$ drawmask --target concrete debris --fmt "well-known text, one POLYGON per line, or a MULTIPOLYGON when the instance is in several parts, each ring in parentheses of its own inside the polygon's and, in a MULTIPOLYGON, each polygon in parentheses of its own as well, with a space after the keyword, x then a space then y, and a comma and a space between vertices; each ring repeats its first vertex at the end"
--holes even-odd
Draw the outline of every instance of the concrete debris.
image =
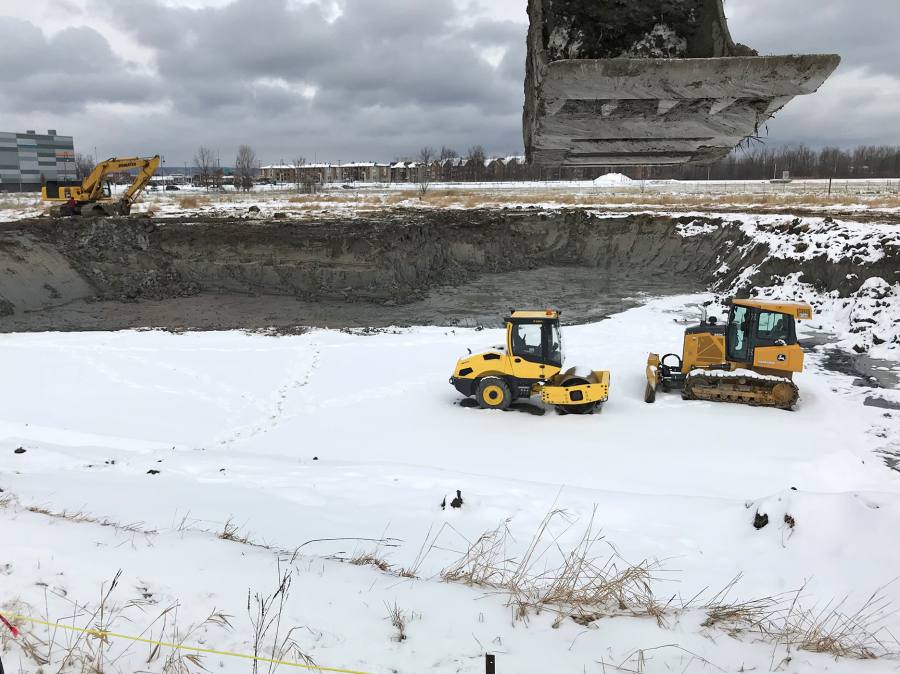
POLYGON ((709 163, 725 156, 744 139, 759 134, 766 121, 795 96, 814 93, 841 62, 838 55, 760 56, 753 50, 732 41, 720 0, 528 0, 529 28, 523 132, 528 160, 546 166, 608 166, 695 163, 709 163))

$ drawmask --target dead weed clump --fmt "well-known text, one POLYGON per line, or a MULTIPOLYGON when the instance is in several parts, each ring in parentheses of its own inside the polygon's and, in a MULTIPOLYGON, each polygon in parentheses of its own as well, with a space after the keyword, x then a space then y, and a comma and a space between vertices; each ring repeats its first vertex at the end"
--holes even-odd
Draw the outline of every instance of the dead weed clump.
POLYGON ((392 639, 400 644, 407 639, 406 629, 407 623, 407 618, 405 612, 401 610, 395 602, 393 606, 386 603, 385 605, 388 612, 388 618, 396 632, 392 639))
POLYGON ((242 534, 238 525, 230 517, 225 523, 221 532, 216 535, 219 539, 255 547, 265 547, 259 546, 250 539, 249 534, 242 534))
POLYGON ((507 522, 480 536, 457 562, 442 571, 442 580, 488 588, 505 593, 517 619, 526 619, 531 612, 538 613, 546 609, 585 625, 607 615, 651 616, 662 626, 667 607, 656 600, 652 588, 654 573, 661 568, 658 562, 646 560, 636 565, 626 562, 595 528, 593 517, 575 544, 567 548, 560 541, 575 523, 564 511, 557 510, 547 513, 522 557, 511 557, 506 550, 512 539, 507 522), (558 522, 563 522, 563 531, 556 531, 558 522), (550 561, 552 557, 557 557, 556 564, 550 561))
POLYGON ((739 580, 740 575, 703 607, 708 615, 702 626, 721 630, 734 637, 752 633, 767 641, 785 647, 789 653, 794 650, 828 654, 837 658, 872 659, 900 654, 900 642, 883 623, 894 612, 889 601, 883 595, 884 587, 877 590, 856 610, 850 611, 846 609, 848 598, 809 608, 803 605, 805 586, 794 592, 747 601, 724 601, 739 580))
POLYGON ((262 670, 260 663, 268 663, 267 671, 271 674, 277 666, 276 663, 291 659, 301 662, 309 668, 315 668, 315 661, 304 652, 294 635, 305 628, 295 627, 288 628, 285 624, 285 609, 290 596, 293 574, 292 570, 282 570, 279 560, 277 588, 270 594, 264 595, 257 593, 252 596, 248 589, 247 610, 253 632, 253 651, 252 674, 258 674, 262 670))
POLYGON ((391 572, 392 568, 390 564, 383 559, 379 557, 374 553, 364 553, 355 556, 349 560, 349 564, 356 566, 370 566, 379 570, 385 573, 391 572))
MULTIPOLYGON (((115 599, 123 573, 120 569, 111 580, 102 584, 98 602, 94 605, 71 600, 63 592, 45 587, 45 607, 49 605, 50 596, 65 603, 65 619, 53 619, 46 607, 41 617, 45 622, 65 622, 71 629, 53 627, 31 629, 31 624, 15 619, 16 615, 33 615, 32 608, 21 602, 14 602, 3 605, 4 613, 14 616, 12 621, 22 633, 15 642, 26 659, 33 663, 36 671, 49 672, 51 668, 59 674, 66 672, 117 674, 134 671, 137 655, 132 652, 138 641, 114 638, 112 632, 126 630, 135 634, 134 625, 142 621, 153 601, 141 598, 121 602, 115 599), (118 628, 126 623, 129 628, 118 628)), ((160 661, 164 646, 153 643, 144 661, 147 666, 159 660, 161 674, 197 674, 207 670, 197 649, 184 644, 212 627, 231 629, 229 617, 215 610, 204 620, 185 629, 180 629, 178 620, 179 604, 173 604, 160 612, 137 635, 138 639, 177 645, 160 661)), ((8 649, 7 637, 4 629, 0 635, 0 648, 8 649)))

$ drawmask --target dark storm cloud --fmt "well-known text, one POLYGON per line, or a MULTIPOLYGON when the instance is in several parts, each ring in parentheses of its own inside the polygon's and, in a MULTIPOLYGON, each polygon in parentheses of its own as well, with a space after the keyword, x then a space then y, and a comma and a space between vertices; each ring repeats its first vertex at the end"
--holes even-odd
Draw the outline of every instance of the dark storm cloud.
POLYGON ((14 18, 4 18, 0 23, 0 85, 3 95, 0 111, 13 112, 41 110, 60 112, 74 112, 91 102, 134 103, 151 100, 157 89, 155 79, 130 72, 125 63, 113 53, 105 38, 92 28, 84 27, 67 28, 48 38, 34 24, 14 18))
POLYGON ((840 53, 846 68, 864 66, 875 72, 898 75, 900 60, 900 2, 896 0, 831 0, 817 2, 790 0, 725 0, 726 13, 729 17, 733 36, 736 40, 750 45, 764 54, 805 53, 840 53))
MULTIPOLYGON (((302 155, 330 160, 387 159, 414 154, 420 146, 448 144, 461 151, 479 142, 495 153, 520 152, 525 50, 524 0, 519 22, 477 17, 486 3, 418 0, 341 0, 337 19, 328 5, 298 0, 236 0, 220 8, 191 9, 160 0, 92 0, 76 22, 102 16, 152 57, 149 69, 136 71, 114 54, 101 34, 90 28, 70 28, 50 37, 24 21, 0 20, 0 114, 32 122, 27 112, 117 151, 158 151, 188 160, 201 142, 221 149, 224 160, 243 142, 252 144, 265 162, 302 155), (132 104, 127 112, 79 113, 90 101, 132 104)), ((830 0, 726 0, 734 38, 766 53, 839 52, 845 57, 841 69, 818 95, 795 100, 769 125, 771 142, 802 141, 813 144, 900 143, 900 80, 897 72, 900 11, 895 0, 830 0)))
POLYGON ((276 0, 238 0, 220 9, 169 8, 154 0, 109 2, 113 18, 141 44, 155 49, 157 73, 176 114, 216 117, 217 122, 232 122, 236 133, 251 126, 260 153, 271 157, 273 147, 288 144, 310 154, 316 144, 322 154, 357 152, 359 156, 413 154, 421 144, 456 143, 465 151, 465 143, 482 143, 498 151, 517 151, 521 143, 520 121, 524 62, 524 33, 521 25, 492 19, 461 28, 459 10, 450 2, 431 3, 418 0, 345 0, 340 17, 330 22, 327 10, 318 4, 299 4, 276 0), (499 66, 482 56, 499 49, 499 66))

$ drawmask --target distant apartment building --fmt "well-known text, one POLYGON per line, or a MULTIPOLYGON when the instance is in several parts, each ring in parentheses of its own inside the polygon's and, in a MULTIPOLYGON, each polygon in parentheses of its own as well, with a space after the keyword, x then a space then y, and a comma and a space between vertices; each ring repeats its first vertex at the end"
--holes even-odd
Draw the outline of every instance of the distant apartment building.
POLYGON ((75 180, 75 161, 73 137, 60 135, 52 129, 45 134, 38 134, 32 130, 24 133, 0 132, 0 191, 39 191, 43 182, 52 181, 75 180))
POLYGON ((525 162, 525 157, 510 156, 503 158, 489 158, 482 161, 459 158, 436 160, 427 166, 415 161, 399 161, 389 164, 369 162, 358 162, 343 164, 317 163, 298 166, 287 164, 277 164, 260 167, 262 179, 285 183, 298 183, 310 181, 321 184, 328 183, 370 182, 375 183, 415 183, 427 176, 427 180, 444 182, 489 181, 507 181, 539 179, 540 174, 525 162))
POLYGON ((283 164, 270 165, 261 167, 260 171, 262 179, 288 183, 294 183, 311 181, 316 183, 387 182, 391 181, 391 165, 372 162, 354 162, 345 164, 315 163, 298 166, 283 164))

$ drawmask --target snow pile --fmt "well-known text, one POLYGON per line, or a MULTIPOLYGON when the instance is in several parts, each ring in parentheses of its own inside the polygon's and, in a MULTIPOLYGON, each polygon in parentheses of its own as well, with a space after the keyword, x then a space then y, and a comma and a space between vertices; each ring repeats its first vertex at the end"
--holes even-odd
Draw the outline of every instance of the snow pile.
POLYGON ((635 181, 623 174, 619 173, 609 173, 595 179, 592 184, 595 186, 625 186, 632 185, 635 181))
POLYGON ((775 381, 790 381, 788 378, 761 374, 745 369, 737 369, 732 371, 708 369, 697 374, 693 372, 688 374, 688 378, 695 375, 710 378, 730 378, 738 379, 744 377, 748 377, 760 380, 775 381))
POLYGON ((854 263, 875 262, 883 258, 888 247, 900 248, 900 228, 892 224, 849 222, 825 218, 798 218, 788 221, 782 216, 759 216, 751 218, 745 216, 739 223, 741 230, 756 243, 767 244, 771 256, 783 259, 808 260, 824 256, 830 263, 851 259, 854 263))
POLYGON ((678 234, 683 238, 688 238, 696 236, 709 234, 719 229, 720 225, 705 221, 703 222, 693 221, 688 223, 683 222, 679 222, 676 227, 678 234))

